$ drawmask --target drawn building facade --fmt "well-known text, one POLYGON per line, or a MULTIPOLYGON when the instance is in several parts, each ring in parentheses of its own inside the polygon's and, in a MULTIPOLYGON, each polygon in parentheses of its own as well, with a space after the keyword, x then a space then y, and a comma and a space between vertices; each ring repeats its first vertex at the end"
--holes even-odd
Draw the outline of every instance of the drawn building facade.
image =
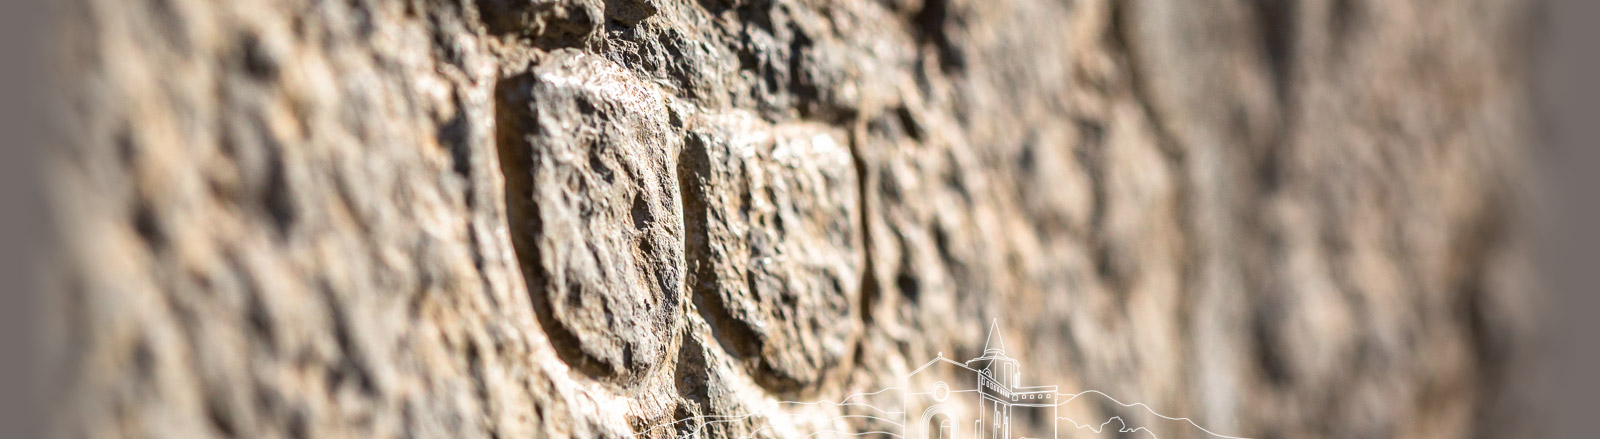
POLYGON ((1020 381, 1020 367, 1016 360, 1006 355, 1003 341, 996 324, 991 326, 982 355, 962 363, 945 358, 942 353, 907 376, 904 388, 904 439, 1056 439, 1057 386, 1021 386, 1020 381))

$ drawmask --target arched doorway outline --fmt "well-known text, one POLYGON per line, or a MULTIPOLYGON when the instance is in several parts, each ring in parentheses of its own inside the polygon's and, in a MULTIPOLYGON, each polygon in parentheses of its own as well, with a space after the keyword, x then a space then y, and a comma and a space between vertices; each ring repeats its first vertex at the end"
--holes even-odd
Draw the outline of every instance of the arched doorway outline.
POLYGON ((943 404, 936 404, 926 409, 923 413, 913 435, 903 439, 959 439, 960 423, 958 418, 949 407, 943 404), (945 419, 936 427, 929 424, 937 417, 942 415, 945 419), (947 434, 942 428, 948 426, 947 434))

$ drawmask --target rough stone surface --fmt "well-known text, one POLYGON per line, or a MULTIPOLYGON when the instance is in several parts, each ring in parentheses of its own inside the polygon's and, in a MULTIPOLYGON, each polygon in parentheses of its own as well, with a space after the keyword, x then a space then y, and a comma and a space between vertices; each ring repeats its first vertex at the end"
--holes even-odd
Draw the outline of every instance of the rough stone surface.
POLYGON ((576 354, 569 354, 569 362, 590 364, 605 377, 641 376, 659 363, 679 326, 684 272, 683 230, 676 161, 682 140, 670 130, 664 96, 607 60, 568 49, 551 53, 527 74, 500 82, 500 165, 505 175, 507 216, 528 289, 547 332, 576 354))
MULTIPOLYGON (((1026 382, 1102 391, 1228 435, 1251 437, 1529 437, 1534 431, 1524 379, 1535 309, 1518 210, 1531 127, 1525 86, 1531 4, 1516 0, 474 0, 339 1, 63 0, 57 12, 54 152, 44 164, 60 244, 40 358, 53 372, 56 437, 510 438, 679 437, 795 439, 900 428, 861 405, 779 403, 840 399, 893 386, 928 359, 976 357, 995 318, 1026 382)), ((1207 437, 1202 431, 1092 397, 1066 410, 1073 419, 1117 419, 1165 438, 1207 437)), ((1095 434, 1057 422, 1064 438, 1095 434)))
POLYGON ((814 385, 840 365, 853 348, 860 321, 856 315, 863 262, 856 169, 842 132, 821 125, 795 124, 772 127, 745 113, 716 117, 704 117, 691 122, 684 160, 694 173, 686 183, 693 198, 685 207, 700 264, 695 287, 711 320, 720 327, 732 350, 754 358, 754 377, 768 387, 781 392, 814 385))

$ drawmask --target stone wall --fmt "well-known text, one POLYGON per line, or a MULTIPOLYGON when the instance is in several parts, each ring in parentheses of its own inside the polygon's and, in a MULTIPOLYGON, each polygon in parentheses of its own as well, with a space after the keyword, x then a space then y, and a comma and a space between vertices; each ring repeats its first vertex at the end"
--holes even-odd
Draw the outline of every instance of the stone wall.
MULTIPOLYGON (((860 405, 779 403, 834 400, 891 386, 929 359, 976 357, 994 320, 1028 382, 1103 392, 1226 435, 1261 438, 1527 437, 1532 429, 1520 386, 1535 303, 1517 211, 1532 137, 1526 86, 1530 3, 1512 0, 347 0, 63 0, 54 29, 54 152, 45 165, 61 254, 43 316, 59 437, 127 438, 801 438, 893 429, 860 405)), ((1062 412, 1082 421, 1115 418, 1163 438, 1209 437, 1203 430, 1104 400, 1062 412)), ((1064 438, 1098 436, 1052 419, 1064 438)))

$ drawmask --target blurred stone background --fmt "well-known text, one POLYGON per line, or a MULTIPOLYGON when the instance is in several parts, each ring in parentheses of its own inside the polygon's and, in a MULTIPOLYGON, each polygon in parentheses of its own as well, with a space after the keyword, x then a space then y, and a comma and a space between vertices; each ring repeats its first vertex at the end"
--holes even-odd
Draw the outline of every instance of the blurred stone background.
MULTIPOLYGON (((475 0, 347 1, 63 0, 52 23, 49 149, 42 168, 58 251, 40 316, 55 437, 514 438, 746 437, 795 439, 879 429, 847 420, 856 406, 775 404, 783 400, 833 400, 888 387, 935 355, 975 357, 995 319, 1027 382, 1103 391, 1229 435, 1252 437, 1527 437, 1535 430, 1525 380, 1539 303, 1521 211, 1535 131, 1528 60, 1537 6, 1526 1, 1222 0, 475 0), (674 420, 761 415, 697 428, 651 428, 674 420)), ((1104 403, 1086 410, 1149 428, 1161 438, 1208 437, 1127 407, 1104 403)), ((1098 437, 1091 431, 1062 429, 1061 437, 1098 437)))

